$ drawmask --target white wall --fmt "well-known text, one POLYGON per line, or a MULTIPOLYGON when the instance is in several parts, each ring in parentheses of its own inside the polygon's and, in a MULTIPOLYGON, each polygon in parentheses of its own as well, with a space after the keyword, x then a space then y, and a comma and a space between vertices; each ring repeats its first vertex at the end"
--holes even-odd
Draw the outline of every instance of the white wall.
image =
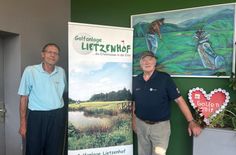
POLYGON ((67 60, 68 56, 67 51, 67 23, 70 19, 70 0, 0 0, 0 31, 3 31, 18 34, 5 40, 6 42, 10 41, 10 44, 6 43, 5 49, 10 52, 5 54, 4 59, 11 60, 11 63, 8 60, 6 69, 8 70, 4 76, 7 76, 7 81, 5 81, 5 100, 7 101, 6 106, 8 113, 8 117, 6 123, 6 140, 6 155, 22 155, 21 146, 21 139, 18 134, 19 122, 19 111, 18 113, 19 97, 17 91, 21 75, 25 66, 41 62, 40 55, 41 49, 43 45, 49 42, 55 42, 60 46, 62 50, 59 65, 67 70, 67 60))

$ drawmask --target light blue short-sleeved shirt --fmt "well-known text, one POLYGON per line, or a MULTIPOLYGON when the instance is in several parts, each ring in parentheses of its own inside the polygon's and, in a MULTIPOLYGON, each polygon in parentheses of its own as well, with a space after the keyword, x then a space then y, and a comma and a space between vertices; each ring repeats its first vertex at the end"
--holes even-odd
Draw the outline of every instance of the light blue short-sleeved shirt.
POLYGON ((56 66, 53 72, 49 74, 49 73, 43 70, 42 63, 40 64, 26 67, 22 76, 21 82, 19 87, 18 94, 24 96, 28 96, 29 99, 28 104, 28 108, 31 110, 39 110, 46 111, 60 108, 64 106, 63 95, 67 85, 65 72, 63 68, 56 66))

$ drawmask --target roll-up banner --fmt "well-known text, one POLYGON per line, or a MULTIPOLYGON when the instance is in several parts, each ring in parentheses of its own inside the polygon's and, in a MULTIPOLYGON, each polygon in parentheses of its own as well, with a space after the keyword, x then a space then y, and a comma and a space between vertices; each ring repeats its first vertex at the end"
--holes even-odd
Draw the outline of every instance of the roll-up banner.
POLYGON ((69 22, 69 29, 69 96, 68 141, 68 155, 133 155, 132 117, 131 104, 132 70, 133 32, 133 28, 126 28, 76 23, 69 22))

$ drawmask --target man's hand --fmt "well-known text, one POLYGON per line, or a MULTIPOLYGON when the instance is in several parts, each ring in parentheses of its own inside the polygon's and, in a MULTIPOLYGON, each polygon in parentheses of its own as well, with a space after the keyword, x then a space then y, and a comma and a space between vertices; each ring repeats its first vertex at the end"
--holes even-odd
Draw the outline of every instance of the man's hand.
POLYGON ((190 121, 188 127, 189 136, 194 135, 192 136, 196 136, 200 135, 202 128, 193 120, 194 121, 190 121))
POLYGON ((24 125, 20 125, 19 132, 19 133, 22 137, 24 140, 26 137, 26 124, 24 125))

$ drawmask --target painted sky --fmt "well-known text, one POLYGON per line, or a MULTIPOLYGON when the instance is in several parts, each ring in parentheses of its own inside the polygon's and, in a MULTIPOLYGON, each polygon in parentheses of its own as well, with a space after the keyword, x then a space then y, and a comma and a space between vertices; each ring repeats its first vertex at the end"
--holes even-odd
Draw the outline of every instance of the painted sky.
POLYGON ((131 16, 132 23, 132 26, 140 22, 151 22, 157 19, 161 18, 165 18, 165 22, 168 23, 178 24, 184 21, 191 19, 198 19, 202 17, 207 16, 205 15, 210 13, 209 12, 212 14, 214 14, 219 11, 226 9, 234 9, 234 5, 232 4, 228 4, 226 5, 222 5, 212 6, 202 7, 192 8, 177 10, 168 11, 151 13, 136 15, 131 16))

